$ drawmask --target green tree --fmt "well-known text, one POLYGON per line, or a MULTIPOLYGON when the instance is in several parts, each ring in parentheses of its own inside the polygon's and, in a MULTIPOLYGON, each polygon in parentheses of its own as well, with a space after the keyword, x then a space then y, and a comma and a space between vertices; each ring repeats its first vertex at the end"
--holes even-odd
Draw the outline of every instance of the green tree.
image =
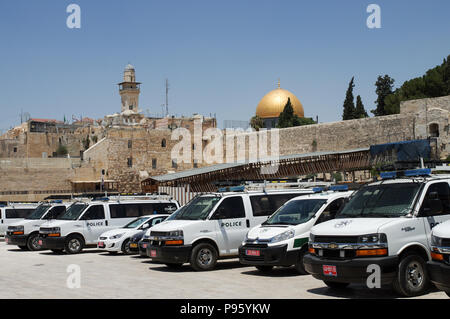
POLYGON ((299 119, 297 115, 294 112, 292 104, 290 100, 290 98, 288 98, 288 100, 283 110, 279 115, 277 127, 280 128, 285 128, 299 125, 299 119))
POLYGON ((356 105, 354 117, 355 119, 366 118, 368 117, 368 115, 365 109, 361 99, 360 95, 358 95, 356 101, 356 105))
POLYGON ((387 75, 383 76, 385 77, 380 76, 379 75, 375 84, 376 88, 376 93, 378 97, 376 101, 375 100, 376 105, 377 105, 375 110, 371 110, 372 113, 376 116, 381 116, 391 114, 393 113, 388 113, 385 107, 385 98, 389 95, 393 93, 393 84, 396 81, 387 75))
POLYGON ((254 130, 259 131, 259 129, 264 128, 264 123, 262 118, 257 115, 254 115, 250 120, 250 125, 254 130))
POLYGON ((354 78, 353 76, 350 82, 346 93, 346 97, 343 106, 343 115, 342 120, 347 120, 354 119, 355 113, 354 97, 353 93, 354 83, 354 78))
POLYGON ((68 150, 67 147, 61 144, 60 143, 56 151, 56 152, 58 156, 63 156, 68 154, 68 150))

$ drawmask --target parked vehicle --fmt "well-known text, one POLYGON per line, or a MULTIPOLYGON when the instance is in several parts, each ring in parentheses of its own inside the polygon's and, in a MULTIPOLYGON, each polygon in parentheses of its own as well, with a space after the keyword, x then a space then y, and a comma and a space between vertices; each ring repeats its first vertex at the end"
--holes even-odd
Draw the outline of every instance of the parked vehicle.
POLYGON ((140 232, 132 236, 131 235, 130 241, 130 245, 129 245, 131 254, 132 253, 139 254, 140 252, 139 247, 139 243, 145 235, 146 231, 142 231, 144 232, 140 232))
MULTIPOLYGON (((161 215, 151 215, 139 217, 122 227, 116 229, 110 230, 100 235, 97 246, 99 249, 103 249, 109 252, 114 254, 120 252, 127 254, 131 254, 132 252, 130 245, 132 244, 131 237, 138 234, 142 235, 148 229, 155 225, 160 223, 166 219, 169 215, 161 215)), ((138 248, 136 243, 133 247, 138 248)))
POLYGON ((57 220, 49 221, 40 226, 39 233, 39 243, 43 249, 50 249, 55 252, 65 252, 71 254, 79 253, 86 247, 97 247, 98 237, 103 233, 109 230, 121 227, 138 217, 153 214, 169 214, 180 206, 177 201, 170 199, 165 199, 159 196, 131 196, 125 197, 121 197, 107 198, 83 202, 82 201, 72 204, 63 215, 59 216, 57 220))
POLYGON ((31 214, 24 219, 15 223, 13 223, 8 227, 5 239, 6 243, 10 245, 17 245, 22 249, 36 251, 41 249, 38 238, 39 234, 39 227, 47 221, 50 220, 55 219, 66 211, 66 208, 71 204, 70 202, 64 203, 61 201, 52 201, 54 202, 40 204, 31 214))
POLYGON ((401 172, 388 172, 380 174, 383 180, 366 185, 356 192, 335 219, 313 227, 310 234, 309 253, 304 258, 305 269, 316 278, 323 280, 325 284, 333 288, 344 288, 350 283, 367 283, 374 264, 380 268, 380 284, 391 284, 398 293, 405 296, 413 296, 425 293, 428 289, 430 284, 426 263, 430 258, 431 229, 436 225, 450 219, 450 176, 441 176, 431 175, 431 169, 420 169, 401 172))
POLYGON ((150 243, 147 247, 147 253, 152 260, 164 263, 170 267, 178 267, 187 262, 197 271, 214 269, 218 258, 238 257, 238 249, 249 229, 264 222, 272 213, 290 199, 303 194, 311 194, 313 190, 282 190, 266 192, 242 192, 242 188, 237 187, 232 189, 238 192, 213 193, 197 196, 162 224, 157 225, 150 230, 150 243))
POLYGON ((430 254, 432 260, 427 262, 427 267, 431 282, 439 289, 445 292, 450 298, 450 220, 434 227, 432 231, 431 240, 431 250, 430 254))
POLYGON ((11 203, 8 205, 0 205, 0 236, 5 236, 8 226, 22 220, 30 215, 39 205, 38 203, 11 203))
POLYGON ((347 185, 341 185, 344 187, 339 186, 331 187, 329 191, 323 191, 322 188, 315 189, 315 194, 296 197, 288 201, 282 206, 266 221, 250 230, 247 235, 239 250, 239 259, 242 264, 251 265, 262 271, 269 271, 275 266, 284 266, 286 267, 294 265, 299 274, 307 274, 304 268, 303 261, 303 257, 308 251, 308 244, 309 234, 311 227, 334 218, 336 214, 344 205, 345 201, 353 192, 348 190, 347 185))

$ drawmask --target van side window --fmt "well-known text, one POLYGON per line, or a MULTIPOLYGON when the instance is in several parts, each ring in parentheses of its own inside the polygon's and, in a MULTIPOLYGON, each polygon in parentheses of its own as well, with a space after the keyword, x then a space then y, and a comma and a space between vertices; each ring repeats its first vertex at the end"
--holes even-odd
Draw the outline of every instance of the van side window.
POLYGON ((11 208, 13 209, 6 209, 5 216, 7 218, 25 218, 29 216, 34 210, 35 209, 17 209, 11 208))
POLYGON ((56 219, 59 215, 63 214, 66 210, 66 207, 64 206, 56 206, 52 208, 51 208, 49 212, 45 215, 44 219, 48 220, 52 219, 56 219))
POLYGON ((89 207, 87 211, 86 211, 81 219, 84 220, 90 220, 105 219, 105 216, 104 209, 103 205, 95 205, 90 207, 89 207))
POLYGON ((345 199, 344 198, 340 198, 331 202, 325 209, 322 213, 318 220, 316 221, 315 225, 316 225, 329 220, 334 219, 338 211, 343 207, 345 203, 345 199))
MULTIPOLYGON (((111 217, 112 218, 126 218, 137 217, 141 216, 140 209, 141 204, 110 204, 109 206, 111 217)), ((153 213, 151 212, 152 213, 147 213, 149 214, 153 213)), ((144 204, 147 205, 149 204, 144 204)))
POLYGON ((292 193, 288 194, 276 194, 262 195, 250 196, 251 205, 252 205, 253 216, 269 216, 273 214, 277 209, 283 205, 289 200, 300 195, 301 194, 292 193))
POLYGON ((226 219, 241 218, 245 218, 245 211, 241 195, 233 197, 225 198, 221 203, 214 214, 212 219, 226 219))
POLYGON ((155 211, 159 214, 170 214, 174 212, 177 208, 176 204, 172 203, 158 203, 156 204, 155 205, 155 211))
POLYGON ((421 207, 420 212, 421 215, 430 216, 434 216, 450 214, 450 188, 448 182, 441 182, 439 183, 431 184, 428 189, 421 207))

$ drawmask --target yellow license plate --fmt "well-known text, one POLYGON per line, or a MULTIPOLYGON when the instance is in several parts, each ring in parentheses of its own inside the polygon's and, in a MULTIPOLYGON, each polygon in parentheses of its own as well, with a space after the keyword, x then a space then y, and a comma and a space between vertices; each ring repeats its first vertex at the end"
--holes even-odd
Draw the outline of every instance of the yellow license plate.
POLYGON ((130 246, 132 248, 136 248, 139 246, 137 244, 133 243, 131 243, 130 246))

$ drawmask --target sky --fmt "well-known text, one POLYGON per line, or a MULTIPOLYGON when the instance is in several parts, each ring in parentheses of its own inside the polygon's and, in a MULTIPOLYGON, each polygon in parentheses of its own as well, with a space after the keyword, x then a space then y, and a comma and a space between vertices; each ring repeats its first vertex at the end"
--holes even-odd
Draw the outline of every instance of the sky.
POLYGON ((416 1, 412 0, 330 1, 276 0, 166 0, 162 1, 144 0, 46 0, 32 1, 0 1, 0 132, 20 123, 20 114, 27 112, 34 118, 69 119, 73 116, 97 118, 120 111, 121 106, 117 83, 121 82, 125 66, 129 63, 135 66, 137 81, 141 82, 140 109, 152 115, 161 115, 165 97, 165 78, 169 79, 169 112, 177 116, 194 114, 216 115, 220 128, 225 120, 248 120, 254 115, 258 101, 281 81, 281 87, 294 93, 302 103, 307 117, 319 117, 320 122, 339 121, 342 116, 342 106, 350 78, 355 77, 354 95, 360 95, 367 110, 372 110, 376 99, 374 83, 379 75, 388 74, 395 79, 396 88, 410 78, 423 75, 426 70, 440 64, 450 53, 450 0, 416 1), (365 23, 369 15, 365 10, 373 2, 381 7, 381 29, 369 29, 365 23), (67 6, 73 2, 81 7, 81 29, 67 28, 67 6))

